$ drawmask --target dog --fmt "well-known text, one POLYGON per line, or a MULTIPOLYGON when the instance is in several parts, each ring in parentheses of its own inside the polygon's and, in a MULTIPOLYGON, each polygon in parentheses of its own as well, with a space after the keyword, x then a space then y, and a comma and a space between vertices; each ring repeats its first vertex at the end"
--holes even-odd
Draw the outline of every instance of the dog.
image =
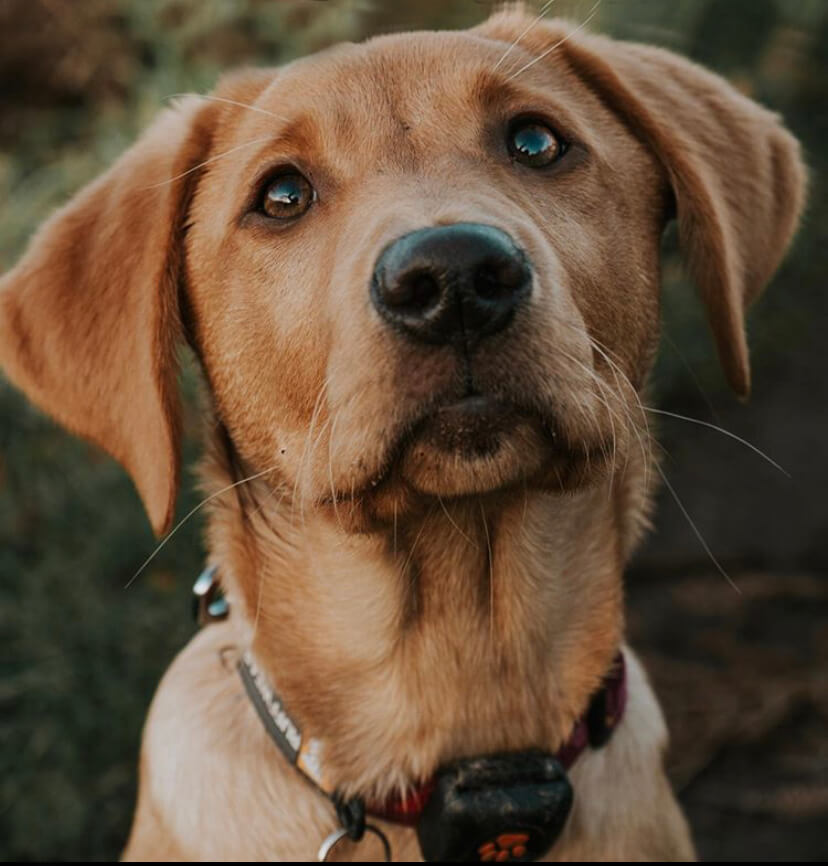
POLYGON ((231 73, 209 97, 187 96, 165 111, 124 157, 48 220, 0 285, 0 362, 9 379, 70 430, 100 444, 130 472, 157 535, 171 527, 179 473, 178 346, 190 344, 207 383, 208 593, 223 589, 230 613, 204 627, 171 665, 154 699, 144 731, 137 806, 125 860, 310 860, 320 853, 363 859, 381 842, 395 859, 693 859, 691 836, 663 771, 666 727, 645 673, 624 640, 622 573, 647 524, 656 468, 642 400, 659 336, 659 240, 671 219, 703 302, 725 375, 740 398, 750 392, 744 313, 773 275, 794 233, 804 199, 805 173, 797 142, 772 115, 717 76, 670 52, 586 33, 582 28, 508 7, 470 31, 397 34, 332 48, 282 67, 231 73), (521 812, 517 788, 544 813, 535 824, 521 812), (391 818, 393 804, 415 815, 417 830, 391 818))

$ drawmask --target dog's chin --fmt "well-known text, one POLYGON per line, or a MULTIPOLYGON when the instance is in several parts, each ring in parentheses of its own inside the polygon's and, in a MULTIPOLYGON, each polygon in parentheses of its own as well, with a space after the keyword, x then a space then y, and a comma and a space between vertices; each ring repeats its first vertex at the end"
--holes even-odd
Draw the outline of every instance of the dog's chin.
POLYGON ((513 406, 480 396, 470 396, 435 410, 418 424, 402 453, 399 468, 402 479, 416 492, 430 496, 453 497, 487 493, 524 481, 541 473, 553 450, 553 436, 538 417, 524 412, 513 406))
POLYGON ((432 408, 404 432, 392 448, 384 469, 370 476, 368 482, 351 484, 348 492, 338 493, 335 500, 325 495, 317 501, 343 526, 354 532, 367 532, 430 506, 435 498, 445 500, 505 494, 532 489, 552 493, 574 492, 603 478, 611 467, 607 456, 614 453, 596 431, 590 439, 571 442, 548 416, 486 396, 469 396, 432 408))

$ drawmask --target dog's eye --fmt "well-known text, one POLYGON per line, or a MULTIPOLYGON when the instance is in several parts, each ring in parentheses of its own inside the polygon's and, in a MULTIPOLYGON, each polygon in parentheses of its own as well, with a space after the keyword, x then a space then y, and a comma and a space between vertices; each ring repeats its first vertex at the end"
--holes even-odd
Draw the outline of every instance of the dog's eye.
POLYGON ((264 187, 260 209, 268 216, 275 219, 286 220, 297 218, 306 212, 315 199, 315 190, 304 176, 294 171, 288 171, 269 180, 264 187))
POLYGON ((508 135, 508 145, 510 153, 515 160, 525 165, 533 167, 544 167, 554 162, 562 156, 565 150, 565 144, 548 125, 536 120, 523 118, 516 120, 511 124, 508 135))

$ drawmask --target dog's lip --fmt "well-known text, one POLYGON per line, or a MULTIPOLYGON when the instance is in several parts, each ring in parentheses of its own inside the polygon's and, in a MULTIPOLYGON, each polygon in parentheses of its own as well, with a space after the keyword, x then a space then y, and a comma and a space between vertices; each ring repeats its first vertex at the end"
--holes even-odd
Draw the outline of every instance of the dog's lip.
POLYGON ((472 393, 437 407, 420 420, 413 432, 413 440, 425 441, 441 450, 483 453, 494 449, 500 436, 517 423, 526 414, 513 405, 487 395, 472 393))
MULTIPOLYGON (((417 413, 401 430, 388 448, 380 469, 362 485, 352 486, 349 492, 337 492, 336 501, 353 500, 382 489, 389 480, 395 477, 396 471, 408 451, 419 443, 428 443, 438 450, 448 453, 462 451, 469 457, 482 456, 497 449, 503 435, 522 422, 540 427, 551 445, 557 437, 553 423, 539 413, 500 398, 475 392, 467 392, 463 396, 449 395, 421 407, 417 413)), ((324 495, 322 502, 329 503, 331 499, 324 495)))
POLYGON ((468 391, 464 394, 444 394, 421 406, 387 446, 382 462, 375 472, 358 483, 336 491, 331 497, 324 493, 319 502, 326 505, 336 502, 356 501, 385 495, 387 484, 402 481, 409 485, 400 469, 411 450, 424 445, 434 452, 442 451, 449 457, 464 457, 473 460, 493 454, 512 432, 522 428, 524 432, 533 429, 540 434, 550 470, 559 486, 571 475, 577 475, 584 467, 599 466, 607 455, 607 448, 602 439, 591 442, 573 442, 559 426, 553 414, 528 404, 489 394, 468 391))
POLYGON ((503 403, 487 395, 476 393, 470 393, 455 401, 437 408, 437 412, 444 415, 470 415, 479 416, 492 414, 493 410, 506 407, 503 403))
POLYGON ((456 400, 437 407, 433 415, 444 419, 461 421, 465 419, 478 419, 482 421, 498 420, 508 413, 513 413, 514 409, 511 405, 487 395, 476 393, 470 393, 456 400))

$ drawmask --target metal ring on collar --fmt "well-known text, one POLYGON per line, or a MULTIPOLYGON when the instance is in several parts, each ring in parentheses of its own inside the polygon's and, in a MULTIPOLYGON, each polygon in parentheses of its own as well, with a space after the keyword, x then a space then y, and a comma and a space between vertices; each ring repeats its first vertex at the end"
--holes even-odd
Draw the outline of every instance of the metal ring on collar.
MULTIPOLYGON (((319 849, 317 856, 318 862, 326 862, 333 851, 343 839, 348 838, 348 834, 345 828, 338 828, 326 837, 319 849)), ((369 833, 378 837, 382 843, 385 862, 391 862, 391 847, 389 841, 383 832, 377 827, 370 824, 365 824, 365 834, 369 833)))

